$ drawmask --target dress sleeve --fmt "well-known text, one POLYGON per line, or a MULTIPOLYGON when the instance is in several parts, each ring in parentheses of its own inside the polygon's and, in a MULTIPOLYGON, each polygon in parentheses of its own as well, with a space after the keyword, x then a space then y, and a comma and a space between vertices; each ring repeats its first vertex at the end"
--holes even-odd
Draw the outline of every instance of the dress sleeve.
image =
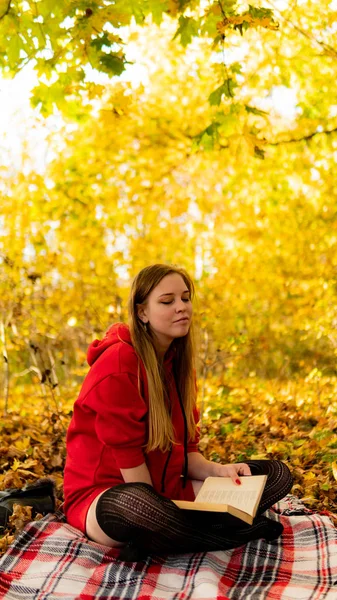
POLYGON ((86 403, 96 411, 95 427, 97 436, 100 441, 110 447, 119 469, 132 468, 141 465, 145 460, 143 448, 146 442, 146 418, 148 410, 145 402, 139 393, 137 377, 129 373, 120 373, 107 377, 96 386, 95 391, 94 406, 90 405, 90 399, 87 398, 86 403))

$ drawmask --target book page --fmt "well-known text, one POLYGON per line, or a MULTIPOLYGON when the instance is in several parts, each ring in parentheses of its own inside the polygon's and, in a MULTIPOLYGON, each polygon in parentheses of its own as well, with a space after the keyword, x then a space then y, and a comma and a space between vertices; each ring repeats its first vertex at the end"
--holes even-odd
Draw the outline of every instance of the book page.
POLYGON ((196 497, 195 502, 203 502, 213 504, 227 504, 253 515, 254 508, 258 501, 261 495, 261 489, 263 489, 266 476, 264 475, 258 476, 248 476, 240 477, 241 485, 235 485, 230 478, 214 477, 210 477, 206 479, 202 487, 196 497))

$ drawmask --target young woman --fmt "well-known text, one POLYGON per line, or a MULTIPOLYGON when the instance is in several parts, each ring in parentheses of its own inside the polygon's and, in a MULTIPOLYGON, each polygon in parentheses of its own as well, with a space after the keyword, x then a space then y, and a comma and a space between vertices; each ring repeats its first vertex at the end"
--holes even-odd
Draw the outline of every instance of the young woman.
POLYGON ((198 437, 192 318, 193 283, 185 270, 168 265, 156 264, 143 269, 134 279, 129 300, 129 325, 115 324, 108 331, 102 341, 96 340, 89 346, 88 357, 90 369, 75 405, 67 436, 67 458, 64 477, 65 513, 69 523, 83 531, 92 540, 108 546, 120 548, 119 558, 126 560, 141 559, 150 554, 191 552, 234 548, 256 538, 274 539, 282 533, 282 525, 260 514, 291 491, 292 479, 287 467, 279 461, 249 461, 242 463, 221 465, 207 460, 198 452, 198 437), (216 513, 196 513, 179 509, 171 500, 193 500, 207 476, 231 477, 234 485, 240 485, 240 475, 267 474, 267 483, 252 527, 229 515, 216 513))

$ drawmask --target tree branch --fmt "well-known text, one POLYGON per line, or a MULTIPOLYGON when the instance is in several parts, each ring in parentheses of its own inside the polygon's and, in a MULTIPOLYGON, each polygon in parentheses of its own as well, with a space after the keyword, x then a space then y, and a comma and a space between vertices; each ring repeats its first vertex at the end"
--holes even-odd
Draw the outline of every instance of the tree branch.
POLYGON ((2 20, 9 12, 11 5, 11 1, 13 0, 9 0, 8 3, 8 5, 6 11, 0 16, 0 20, 2 20))
POLYGON ((328 56, 335 58, 337 58, 337 50, 328 44, 324 42, 319 40, 314 36, 302 29, 295 23, 289 18, 284 16, 281 11, 277 8, 271 0, 267 0, 267 1, 279 15, 280 18, 291 26, 302 35, 312 42, 314 42, 323 48, 328 56))
POLYGON ((294 138, 286 140, 281 140, 276 142, 266 141, 267 145, 275 146, 283 144, 292 143, 296 143, 302 141, 306 141, 311 139, 315 136, 324 134, 328 135, 337 132, 337 127, 330 130, 316 131, 312 133, 302 137, 298 138, 294 138))
POLYGON ((17 373, 13 373, 13 377, 15 378, 24 376, 31 372, 33 372, 37 374, 39 376, 40 380, 42 379, 42 375, 40 370, 36 367, 32 365, 30 367, 22 371, 17 373))

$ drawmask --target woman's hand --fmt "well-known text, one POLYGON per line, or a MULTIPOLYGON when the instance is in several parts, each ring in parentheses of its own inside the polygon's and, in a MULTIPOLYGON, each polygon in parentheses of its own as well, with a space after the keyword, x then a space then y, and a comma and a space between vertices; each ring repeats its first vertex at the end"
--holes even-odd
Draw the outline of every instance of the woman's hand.
POLYGON ((234 483, 238 485, 241 483, 239 477, 241 475, 251 475, 250 467, 244 463, 229 464, 223 465, 206 459, 198 452, 192 452, 188 454, 188 476, 194 480, 204 481, 208 476, 219 477, 231 477, 234 483))
POLYGON ((213 476, 220 477, 231 477, 232 481, 237 485, 242 485, 239 477, 241 475, 252 475, 249 467, 246 463, 242 463, 230 464, 221 465, 217 463, 213 463, 214 465, 214 469, 213 476))

